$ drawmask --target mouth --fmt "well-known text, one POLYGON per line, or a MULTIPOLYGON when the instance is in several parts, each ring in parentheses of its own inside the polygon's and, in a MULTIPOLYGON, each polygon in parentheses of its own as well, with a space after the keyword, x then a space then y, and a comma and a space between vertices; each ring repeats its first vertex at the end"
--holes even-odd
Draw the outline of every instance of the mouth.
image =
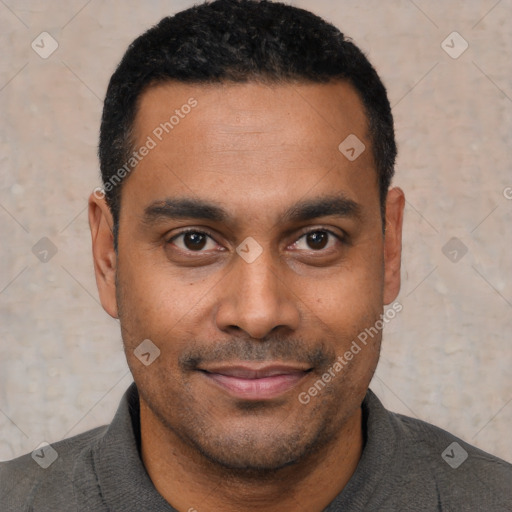
POLYGON ((237 398, 248 400, 267 400, 278 397, 297 386, 313 368, 298 365, 294 366, 278 364, 267 365, 243 364, 218 366, 198 369, 210 382, 237 398))

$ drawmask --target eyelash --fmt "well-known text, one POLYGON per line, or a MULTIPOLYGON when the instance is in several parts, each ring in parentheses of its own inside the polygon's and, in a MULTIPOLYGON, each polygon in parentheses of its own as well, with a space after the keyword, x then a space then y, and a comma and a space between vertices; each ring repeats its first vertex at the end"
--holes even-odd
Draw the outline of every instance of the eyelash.
MULTIPOLYGON (((173 243, 176 239, 180 237, 189 233, 199 234, 208 236, 209 238, 217 243, 213 235, 207 231, 192 228, 188 228, 172 236, 167 242, 169 244, 173 243)), ((205 251, 193 251, 189 250, 186 252, 191 253, 197 253, 199 254, 205 251)))
MULTIPOLYGON (((318 232, 323 232, 334 237, 338 241, 343 244, 347 244, 346 236, 337 234, 330 230, 326 228, 315 228, 302 233, 295 241, 292 245, 296 244, 300 240, 310 234, 318 232)), ((191 233, 205 235, 217 243, 213 235, 207 231, 192 228, 188 228, 174 235, 169 239, 167 241, 168 244, 172 244, 175 240, 181 236, 191 233)), ((197 251, 187 250, 188 253, 195 253, 200 254, 206 251, 197 251)), ((320 253, 326 251, 323 249, 317 250, 311 249, 312 252, 320 253)))

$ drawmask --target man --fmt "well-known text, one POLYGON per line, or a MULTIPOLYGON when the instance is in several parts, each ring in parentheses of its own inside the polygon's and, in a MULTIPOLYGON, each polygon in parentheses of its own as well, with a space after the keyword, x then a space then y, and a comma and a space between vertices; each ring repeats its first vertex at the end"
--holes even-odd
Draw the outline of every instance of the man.
POLYGON ((308 12, 277 3, 242 0, 216 0, 168 17, 132 43, 112 78, 105 99, 99 149, 103 188, 90 196, 89 212, 96 277, 101 301, 108 314, 119 319, 127 360, 135 382, 128 390, 111 425, 87 432, 0 466, 2 510, 237 511, 512 511, 512 466, 427 423, 387 412, 368 387, 378 362, 382 327, 388 311, 399 311, 401 237, 404 193, 390 186, 396 152, 391 111, 384 86, 365 56, 335 28, 308 12), (34 463, 36 457, 54 459, 49 465, 34 463))

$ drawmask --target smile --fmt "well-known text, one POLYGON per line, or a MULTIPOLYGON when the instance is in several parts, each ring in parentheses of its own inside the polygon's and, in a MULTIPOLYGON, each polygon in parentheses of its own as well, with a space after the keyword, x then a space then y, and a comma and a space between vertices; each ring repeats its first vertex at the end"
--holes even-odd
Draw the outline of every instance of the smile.
POLYGON ((300 382, 311 369, 295 366, 273 365, 268 365, 263 367, 240 365, 234 366, 227 366, 205 369, 201 369, 203 375, 213 383, 235 397, 247 400, 268 400, 279 396, 293 388, 300 382))

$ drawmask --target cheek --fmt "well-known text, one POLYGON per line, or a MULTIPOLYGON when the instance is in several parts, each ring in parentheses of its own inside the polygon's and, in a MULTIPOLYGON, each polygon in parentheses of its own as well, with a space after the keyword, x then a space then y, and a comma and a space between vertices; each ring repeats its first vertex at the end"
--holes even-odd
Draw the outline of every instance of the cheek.
POLYGON ((118 293, 126 304, 130 304, 132 308, 136 306, 139 311, 139 316, 143 317, 157 313, 165 306, 172 305, 172 311, 180 304, 180 296, 183 292, 182 287, 178 285, 169 273, 169 269, 160 263, 162 248, 157 248, 145 251, 141 249, 132 251, 128 254, 120 248, 119 253, 117 278, 121 289, 118 293))
POLYGON ((376 317, 382 312, 383 304, 383 265, 382 260, 377 250, 361 252, 338 268, 332 270, 327 277, 310 283, 308 287, 303 287, 301 292, 310 297, 309 301, 314 312, 329 325, 351 331, 355 328, 360 328, 368 322, 374 322, 376 317))
POLYGON ((383 274, 382 260, 377 252, 366 251, 366 255, 360 254, 343 268, 333 272, 330 278, 309 287, 311 309, 313 316, 310 324, 315 330, 311 337, 318 339, 321 335, 318 330, 322 330, 331 342, 337 357, 341 357, 343 366, 341 373, 346 376, 350 375, 349 383, 346 379, 336 379, 335 387, 352 386, 362 391, 371 379, 377 363, 380 351, 381 333, 379 329, 375 330, 375 326, 380 319, 383 311, 383 296, 382 292, 383 274))
POLYGON ((208 314, 208 305, 212 293, 215 293, 215 281, 210 282, 206 280, 191 282, 171 274, 168 268, 164 268, 147 259, 133 257, 128 260, 120 258, 118 269, 118 294, 119 315, 127 357, 133 358, 133 350, 145 339, 151 340, 161 352, 159 363, 165 360, 167 364, 176 360, 176 355, 189 345, 191 339, 197 337, 198 319, 201 318, 203 323, 208 314))

